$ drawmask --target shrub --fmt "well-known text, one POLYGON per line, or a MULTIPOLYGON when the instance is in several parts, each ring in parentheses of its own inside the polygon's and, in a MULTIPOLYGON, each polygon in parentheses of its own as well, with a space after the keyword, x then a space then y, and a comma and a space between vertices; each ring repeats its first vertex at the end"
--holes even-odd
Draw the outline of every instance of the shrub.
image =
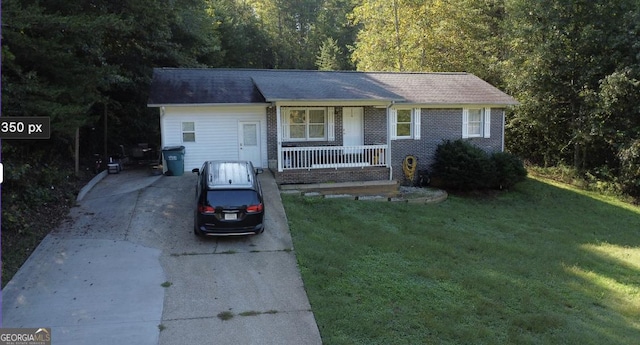
POLYGON ((505 152, 496 152, 491 155, 491 159, 493 162, 496 169, 496 177, 495 181, 496 183, 494 187, 501 189, 511 187, 517 183, 522 181, 527 177, 527 172, 521 159, 511 153, 505 152))
POLYGON ((454 141, 446 141, 437 147, 435 155, 435 161, 432 166, 433 175, 441 182, 443 187, 461 190, 465 190, 484 189, 492 187, 495 183, 496 170, 492 161, 489 157, 486 152, 466 141, 460 140, 454 141))
POLYGON ((431 167, 433 172, 434 179, 440 182, 441 187, 465 191, 498 188, 509 188, 526 177, 527 173, 522 160, 512 154, 500 152, 490 155, 478 147, 464 140, 446 141, 437 147, 435 155, 435 161, 431 167))

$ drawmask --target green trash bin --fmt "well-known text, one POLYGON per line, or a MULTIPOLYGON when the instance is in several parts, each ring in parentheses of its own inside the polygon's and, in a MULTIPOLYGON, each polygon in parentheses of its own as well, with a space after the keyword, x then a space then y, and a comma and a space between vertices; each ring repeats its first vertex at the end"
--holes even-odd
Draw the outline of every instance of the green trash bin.
POLYGON ((164 147, 162 151, 164 159, 167 165, 167 170, 166 175, 175 176, 179 176, 183 175, 184 171, 184 160, 185 146, 172 146, 170 147, 164 147))

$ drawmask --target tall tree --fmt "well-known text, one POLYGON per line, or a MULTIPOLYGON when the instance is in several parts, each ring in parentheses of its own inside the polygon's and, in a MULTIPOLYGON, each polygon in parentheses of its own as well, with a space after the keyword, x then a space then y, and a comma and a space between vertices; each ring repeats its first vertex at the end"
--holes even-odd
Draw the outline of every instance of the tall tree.
POLYGON ((495 63, 500 52, 498 48, 499 25, 502 8, 502 1, 470 0, 455 0, 451 1, 433 0, 396 0, 392 1, 372 0, 365 0, 353 10, 352 19, 363 28, 358 34, 352 57, 360 70, 452 71, 470 71, 482 77, 491 77, 495 72, 492 67, 495 63))
MULTIPOLYGON (((3 65, 3 115, 50 116, 53 130, 52 144, 69 145, 76 128, 84 125, 93 126, 104 123, 100 118, 105 116, 105 111, 114 126, 110 136, 114 145, 137 139, 148 141, 158 138, 157 119, 145 106, 152 68, 156 66, 203 66, 221 63, 220 45, 211 17, 206 14, 206 3, 200 0, 177 0, 169 2, 152 0, 118 1, 98 0, 89 2, 81 1, 33 1, 8 0, 3 3, 3 29, 2 33, 3 65)), ((16 146, 38 145, 35 143, 12 143, 16 146)))
POLYGON ((316 64, 319 70, 327 71, 336 70, 340 70, 340 64, 339 60, 341 55, 341 52, 337 44, 336 39, 328 38, 323 44, 317 57, 316 64))
POLYGON ((566 162, 580 169, 588 168, 604 164, 611 158, 611 150, 604 148, 594 132, 594 113, 587 102, 586 95, 592 90, 598 90, 602 79, 636 60, 638 56, 637 31, 637 21, 638 3, 634 0, 612 1, 548 0, 534 2, 519 0, 512 0, 507 3, 507 19, 505 23, 510 53, 503 63, 505 81, 509 91, 523 102, 510 119, 508 141, 512 150, 538 163, 549 165, 566 162))
MULTIPOLYGON (((266 32, 272 45, 273 56, 271 68, 315 69, 316 55, 326 38, 334 38, 346 58, 347 47, 352 41, 355 29, 348 21, 347 15, 353 7, 352 0, 250 0, 249 2, 261 24, 261 28, 266 32)), ((340 60, 341 69, 348 69, 352 67, 347 58, 340 60)))
POLYGON ((253 8, 247 3, 243 1, 231 0, 211 0, 209 12, 214 19, 217 30, 220 36, 222 53, 225 54, 220 65, 224 67, 267 68, 273 65, 271 60, 273 55, 270 38, 262 28, 253 8))

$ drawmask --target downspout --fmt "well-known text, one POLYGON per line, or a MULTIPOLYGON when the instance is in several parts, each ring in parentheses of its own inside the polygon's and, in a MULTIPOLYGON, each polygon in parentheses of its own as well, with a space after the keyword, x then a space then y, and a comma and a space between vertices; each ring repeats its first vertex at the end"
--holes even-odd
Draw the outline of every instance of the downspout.
MULTIPOLYGON (((161 140, 160 151, 164 148, 166 144, 165 145, 166 139, 165 141, 166 133, 161 129, 165 128, 164 126, 166 110, 165 106, 161 106, 159 109, 159 119, 161 131, 161 140)), ((164 154, 161 153, 162 172, 163 176, 167 171, 168 170, 166 161, 164 159, 164 154)))
POLYGON ((506 124, 505 109, 502 109, 502 134, 501 132, 502 143, 501 152, 504 152, 505 150, 505 128, 506 124))
POLYGON ((391 102, 386 108, 387 124, 387 148, 386 161, 388 165, 389 169, 389 181, 393 181, 393 172, 391 148, 391 134, 390 130, 391 126, 390 109, 394 104, 396 102, 392 101, 391 102))

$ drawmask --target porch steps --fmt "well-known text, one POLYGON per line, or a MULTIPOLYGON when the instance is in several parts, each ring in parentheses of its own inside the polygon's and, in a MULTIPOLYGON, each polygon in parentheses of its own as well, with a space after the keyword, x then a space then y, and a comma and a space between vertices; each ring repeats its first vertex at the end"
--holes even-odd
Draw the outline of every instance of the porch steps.
POLYGON ((346 182, 307 184, 288 184, 279 186, 281 191, 286 192, 291 192, 298 191, 305 194, 310 193, 317 193, 323 195, 339 195, 343 194, 357 196, 364 196, 379 195, 389 197, 394 197, 399 195, 399 185, 397 181, 393 180, 379 180, 377 181, 366 181, 346 182))

